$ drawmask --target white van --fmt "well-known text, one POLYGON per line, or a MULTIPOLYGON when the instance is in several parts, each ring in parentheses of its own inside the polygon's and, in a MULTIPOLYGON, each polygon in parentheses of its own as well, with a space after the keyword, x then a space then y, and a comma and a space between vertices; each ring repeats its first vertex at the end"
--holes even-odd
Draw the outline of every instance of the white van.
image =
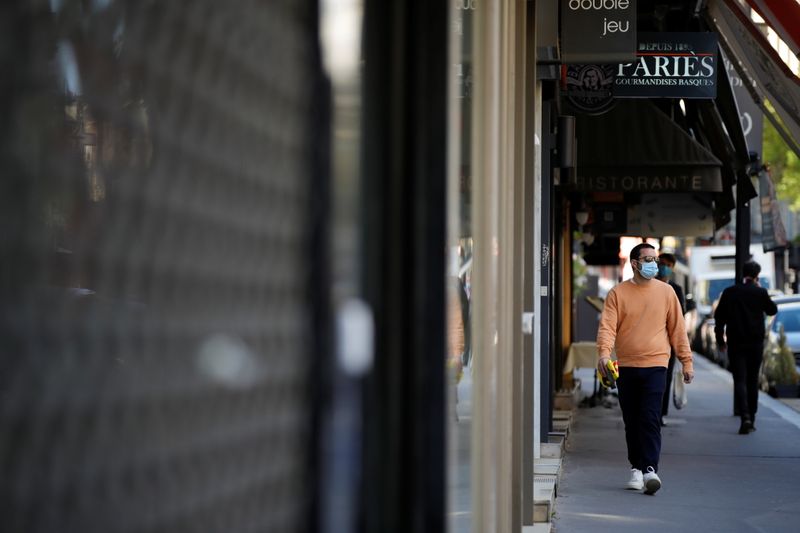
MULTIPOLYGON (((735 284, 735 245, 720 245, 718 246, 697 246, 688 248, 687 253, 691 276, 691 295, 697 307, 698 315, 701 320, 712 312, 712 306, 726 287, 735 284)), ((759 281, 762 287, 771 289, 775 286, 774 253, 764 253, 761 243, 750 245, 751 259, 759 263, 762 268, 759 281)))

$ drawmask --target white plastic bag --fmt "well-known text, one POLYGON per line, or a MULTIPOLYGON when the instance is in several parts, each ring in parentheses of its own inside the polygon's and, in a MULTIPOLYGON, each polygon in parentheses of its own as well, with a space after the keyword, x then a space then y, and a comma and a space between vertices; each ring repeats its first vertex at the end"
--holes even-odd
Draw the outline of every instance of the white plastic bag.
POLYGON ((672 393, 673 403, 676 409, 681 409, 686 406, 688 400, 684 380, 684 376, 681 367, 681 369, 676 368, 673 378, 673 387, 672 393))

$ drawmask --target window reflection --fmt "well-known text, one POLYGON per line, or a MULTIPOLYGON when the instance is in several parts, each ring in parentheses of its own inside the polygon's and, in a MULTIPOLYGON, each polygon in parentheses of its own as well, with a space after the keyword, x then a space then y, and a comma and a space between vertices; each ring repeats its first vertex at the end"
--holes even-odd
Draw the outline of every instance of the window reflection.
POLYGON ((449 530, 457 533, 471 531, 473 507, 471 500, 471 461, 472 393, 473 363, 474 355, 472 339, 472 266, 473 246, 471 226, 472 189, 471 154, 471 111, 473 90, 471 45, 473 21, 477 0, 455 0, 451 30, 455 35, 457 54, 453 54, 455 62, 451 71, 456 89, 451 93, 456 98, 459 117, 457 129, 448 137, 457 145, 458 158, 450 162, 458 167, 448 175, 456 182, 449 187, 450 194, 457 196, 447 203, 457 212, 449 217, 451 225, 450 231, 449 266, 447 274, 448 300, 448 349, 446 358, 448 367, 450 408, 451 412, 449 428, 450 452, 449 499, 450 503, 449 530))
POLYGON ((327 130, 318 67, 317 26, 306 5, 175 0, 167 2, 59 0, 3 2, 0 54, 7 64, 1 98, 0 165, 4 172, 0 202, 2 274, 0 278, 0 328, 2 412, 0 418, 3 488, 14 497, 2 519, 8 531, 190 530, 207 521, 208 510, 226 518, 227 530, 299 531, 307 528, 313 480, 306 466, 312 451, 309 398, 312 349, 323 336, 311 327, 316 306, 309 288, 312 269, 312 184, 324 179, 321 132, 327 130))

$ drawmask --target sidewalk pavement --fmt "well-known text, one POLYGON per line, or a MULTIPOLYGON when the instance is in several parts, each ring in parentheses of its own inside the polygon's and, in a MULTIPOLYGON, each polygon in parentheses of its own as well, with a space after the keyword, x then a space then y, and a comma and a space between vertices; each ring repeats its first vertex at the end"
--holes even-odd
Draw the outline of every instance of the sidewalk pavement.
MULTIPOLYGON (((695 381, 687 386, 688 404, 683 410, 670 409, 666 427, 662 429, 663 442, 659 472, 662 482, 662 489, 653 496, 623 489, 631 474, 627 463, 623 421, 615 397, 612 407, 577 408, 572 424, 555 506, 554 531, 567 533, 644 531, 689 533, 694 532, 757 532, 772 533, 800 531, 800 413, 762 393, 756 420, 757 431, 749 435, 738 435, 739 419, 733 416, 732 379, 728 373, 695 353, 695 381)), ((591 372, 582 381, 591 387, 591 372)))

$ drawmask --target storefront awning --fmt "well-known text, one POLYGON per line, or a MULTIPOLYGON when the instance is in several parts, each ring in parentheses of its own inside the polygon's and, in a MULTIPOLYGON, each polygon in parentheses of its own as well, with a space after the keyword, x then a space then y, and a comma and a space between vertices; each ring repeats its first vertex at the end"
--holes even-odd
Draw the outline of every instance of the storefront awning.
MULTIPOLYGON (((790 147, 800 156, 800 81, 784 63, 763 34, 734 0, 710 0, 708 4, 708 22, 720 35, 720 43, 756 102, 790 147), (774 111, 765 105, 764 100, 771 102, 774 111)), ((795 2, 763 2, 761 7, 770 7, 769 16, 775 16, 783 8, 792 10, 792 19, 782 19, 784 23, 774 30, 781 32, 796 47, 800 32, 800 7, 787 6, 795 2)))
POLYGON ((614 191, 647 193, 660 192, 723 192, 723 184, 720 169, 722 163, 712 152, 697 142, 649 100, 623 100, 607 113, 597 116, 579 115, 576 126, 578 142, 577 178, 573 184, 579 191, 614 191))

